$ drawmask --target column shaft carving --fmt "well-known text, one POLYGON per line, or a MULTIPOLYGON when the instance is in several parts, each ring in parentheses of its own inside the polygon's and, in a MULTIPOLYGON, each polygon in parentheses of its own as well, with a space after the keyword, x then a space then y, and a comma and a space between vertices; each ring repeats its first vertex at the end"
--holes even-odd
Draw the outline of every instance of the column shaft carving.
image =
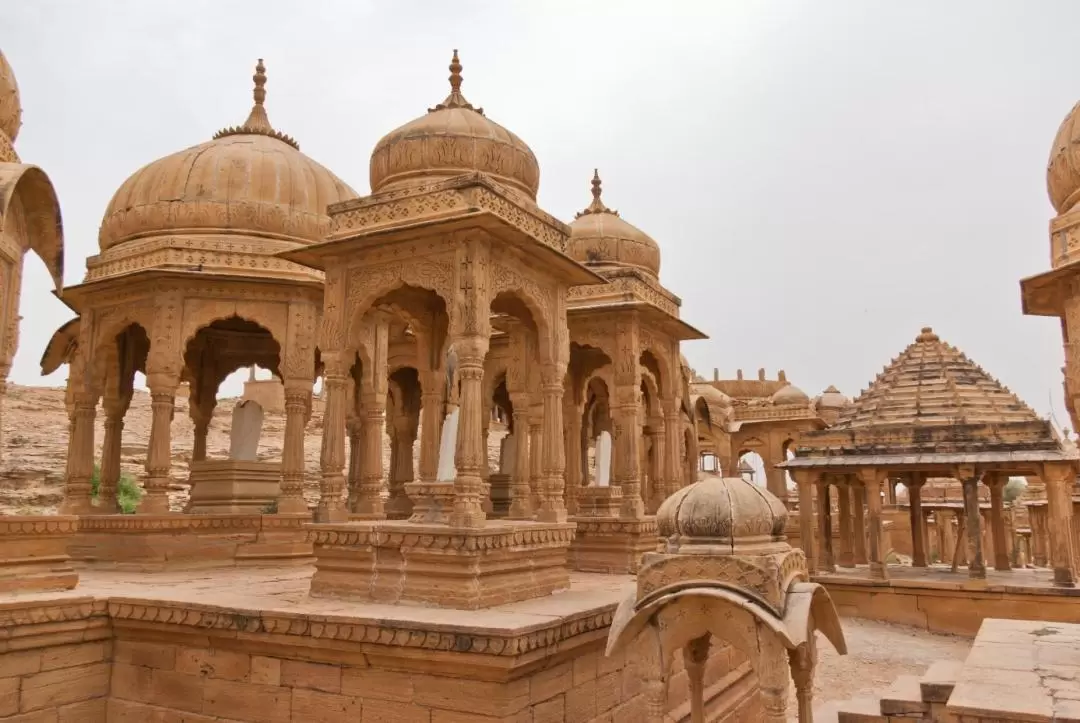
POLYGON ((541 505, 537 513, 537 520, 547 522, 566 522, 567 514, 564 500, 565 470, 565 458, 563 418, 563 376, 566 370, 555 366, 544 370, 542 389, 544 410, 543 419, 544 424, 543 437, 543 464, 544 480, 541 505))
POLYGON ((320 464, 321 468, 320 497, 316 512, 316 522, 333 522, 346 521, 348 516, 342 498, 345 480, 343 472, 345 461, 345 431, 348 402, 348 383, 346 363, 341 352, 327 352, 323 356, 326 367, 324 375, 324 389, 325 403, 320 464))
POLYGON ((159 381, 149 380, 152 414, 151 430, 146 463, 147 476, 144 485, 144 494, 138 506, 138 513, 155 514, 169 513, 168 488, 171 477, 171 425, 174 413, 175 397, 178 379, 167 378, 159 381))
POLYGON ((285 411, 286 415, 282 456, 282 478, 277 507, 278 514, 299 514, 308 512, 308 507, 303 495, 305 468, 305 431, 307 410, 311 401, 312 387, 310 379, 284 381, 285 411))
POLYGON ((457 353, 461 395, 456 451, 457 474, 454 485, 454 510, 450 519, 450 525, 458 527, 483 527, 486 517, 480 501, 482 481, 481 476, 481 465, 486 463, 486 440, 482 440, 483 418, 483 364, 487 349, 486 337, 471 336, 458 339, 455 343, 457 353))
POLYGON ((511 483, 511 502, 508 514, 509 519, 532 519, 534 515, 530 482, 530 442, 531 430, 529 420, 528 395, 520 394, 512 398, 513 410, 513 428, 515 451, 513 476, 511 483))
POLYGON ((1054 571, 1054 585, 1064 587, 1074 587, 1076 582, 1075 551, 1073 547, 1073 513, 1071 493, 1073 481, 1076 476, 1075 468, 1069 464, 1045 464, 1042 476, 1046 486, 1047 504, 1047 521, 1051 563, 1054 571))
POLYGON ((888 579, 887 570, 884 557, 885 553, 883 546, 883 525, 881 491, 883 482, 887 479, 884 473, 874 469, 865 469, 859 471, 859 477, 866 489, 867 507, 868 546, 868 558, 870 570, 870 577, 876 579, 888 579))
POLYGON ((385 433, 385 396, 377 393, 366 393, 362 405, 362 420, 360 436, 360 476, 353 512, 372 519, 385 517, 383 497, 383 437, 385 433))
POLYGON ((418 476, 421 481, 428 484, 435 482, 437 477, 438 457, 443 417, 444 417, 445 373, 438 370, 424 371, 421 376, 421 404, 420 449, 418 465, 418 476))
POLYGON ((681 488, 680 451, 680 412, 678 399, 666 400, 664 406, 665 421, 664 426, 665 447, 664 456, 664 476, 666 484, 663 499, 669 497, 681 488))
POLYGON ((583 481, 583 449, 582 418, 583 410, 573 404, 565 404, 564 415, 566 423, 565 432, 565 457, 566 461, 565 472, 565 501, 568 514, 578 514, 578 500, 583 481))
POLYGON ((94 423, 96 412, 96 399, 88 396, 77 396, 71 420, 67 469, 68 478, 65 485, 65 498, 63 508, 64 514, 91 514, 93 510, 91 504, 91 487, 94 459, 94 423))

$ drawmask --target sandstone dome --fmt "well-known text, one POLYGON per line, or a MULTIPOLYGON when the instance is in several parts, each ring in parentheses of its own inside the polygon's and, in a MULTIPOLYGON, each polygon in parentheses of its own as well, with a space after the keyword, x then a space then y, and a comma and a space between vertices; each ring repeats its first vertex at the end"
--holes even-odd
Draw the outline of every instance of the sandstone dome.
POLYGON ((660 265, 660 250, 656 241, 639 229, 621 218, 617 212, 608 208, 601 200, 601 181, 595 169, 592 184, 593 200, 585 210, 577 214, 570 226, 571 233, 566 252, 579 263, 594 266, 612 266, 635 267, 644 271, 655 277, 659 275, 660 265))
POLYGON ((680 552, 689 553, 696 547, 713 554, 725 550, 732 552, 756 550, 763 553, 786 546, 784 535, 788 514, 785 504, 767 490, 739 477, 710 476, 679 490, 663 502, 657 512, 658 535, 680 548, 680 552))
POLYGON ((13 146, 21 126, 21 117, 22 111, 20 97, 14 72, 4 55, 0 51, 0 162, 18 162, 14 152, 13 146))
POLYGON ((483 109, 472 106, 461 93, 462 69, 456 49, 449 67, 451 91, 445 100, 420 117, 392 131, 379 140, 372 153, 370 161, 370 184, 372 194, 476 172, 481 172, 535 201, 539 184, 539 165, 533 152, 523 140, 483 114, 483 109))
POLYGON ((694 385, 693 392, 711 404, 716 404, 722 407, 731 407, 733 403, 730 396, 710 384, 706 382, 704 383, 698 383, 694 385))
POLYGON ((780 389, 772 395, 771 400, 774 405, 785 405, 804 404, 809 403, 810 400, 807 394, 794 385, 788 384, 780 389))
POLYGON ((842 409, 852 402, 834 386, 830 385, 816 400, 816 404, 819 409, 842 409))
POLYGON ((1077 103, 1063 121, 1058 130, 1051 148, 1047 171, 1047 188, 1051 203, 1059 214, 1065 213, 1075 207, 1080 200, 1080 103, 1077 103))
POLYGON ((266 75, 261 59, 255 73, 254 107, 244 125, 220 130, 211 140, 154 161, 134 173, 119 188, 106 209, 99 233, 99 247, 103 252, 126 241, 148 237, 196 234, 219 234, 265 238, 294 243, 312 243, 322 240, 329 228, 327 205, 354 198, 358 195, 329 170, 300 152, 298 142, 271 127, 264 108, 266 75))

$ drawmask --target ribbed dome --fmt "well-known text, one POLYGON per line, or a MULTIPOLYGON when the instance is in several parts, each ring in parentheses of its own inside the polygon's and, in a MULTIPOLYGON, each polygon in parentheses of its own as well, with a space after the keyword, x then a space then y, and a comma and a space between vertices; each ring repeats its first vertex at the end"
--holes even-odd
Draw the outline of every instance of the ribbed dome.
POLYGON ((808 395, 800 389, 794 385, 788 384, 773 394, 771 400, 774 405, 782 405, 805 404, 810 401, 808 395))
POLYGON ((1058 130, 1051 149, 1047 172, 1047 184, 1049 197, 1056 211, 1060 214, 1069 211, 1080 201, 1080 103, 1077 103, 1063 121, 1058 130))
POLYGON ((21 126, 21 103, 16 79, 13 71, 2 52, 0 52, 0 162, 18 162, 13 146, 21 126))
POLYGON ((694 385, 693 391, 710 403, 714 403, 723 407, 731 407, 733 403, 731 397, 717 388, 706 382, 707 383, 699 383, 694 385))
POLYGON ((765 552, 779 544, 783 544, 788 511, 783 503, 767 490, 739 477, 727 477, 711 476, 681 489, 662 503, 657 513, 658 535, 679 547, 679 553, 693 553, 695 548, 714 553, 723 548, 730 548, 730 552, 751 551, 765 552))
POLYGON ((576 260, 587 265, 603 265, 636 267, 658 277, 660 269, 660 252, 658 244, 644 232, 623 220, 616 211, 607 208, 601 200, 601 180, 595 170, 592 185, 593 200, 587 208, 578 214, 570 225, 571 234, 566 253, 576 260))
POLYGON ((420 117, 387 134, 375 146, 370 161, 370 182, 372 193, 394 190, 424 182, 476 172, 481 172, 535 200, 539 184, 539 165, 533 152, 518 136, 484 116, 482 109, 473 107, 461 94, 462 70, 456 49, 450 67, 451 93, 445 100, 420 117))
POLYGON ((358 195, 330 171, 300 152, 297 142, 271 128, 264 107, 266 75, 261 59, 255 71, 255 104, 245 124, 216 133, 214 139, 150 163, 128 178, 119 188, 106 210, 99 233, 99 245, 102 252, 130 239, 152 236, 187 234, 222 234, 251 235, 301 243, 320 242, 328 229, 327 205, 354 198, 358 195))
POLYGON ((851 400, 844 395, 834 386, 830 385, 818 398, 816 401, 818 408, 825 409, 841 409, 851 404, 851 400))

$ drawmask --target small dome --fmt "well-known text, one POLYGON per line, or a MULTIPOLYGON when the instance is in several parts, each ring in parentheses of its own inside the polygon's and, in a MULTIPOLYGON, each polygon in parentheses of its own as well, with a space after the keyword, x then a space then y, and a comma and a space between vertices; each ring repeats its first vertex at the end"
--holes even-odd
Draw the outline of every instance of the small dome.
POLYGON ((739 477, 718 478, 714 476, 684 487, 664 501, 657 512, 658 535, 682 553, 753 552, 764 553, 786 548, 785 531, 788 514, 785 504, 767 490, 739 477))
POLYGON ((1051 148, 1047 171, 1047 185, 1049 198, 1056 211, 1061 214, 1070 210, 1080 202, 1080 103, 1077 103, 1063 121, 1058 130, 1051 148))
POLYGON ((261 59, 255 71, 255 105, 244 125, 219 131, 212 140, 155 161, 132 174, 118 189, 107 208, 99 232, 99 247, 103 252, 128 240, 158 235, 207 234, 254 235, 292 243, 312 243, 322 240, 329 227, 327 205, 357 197, 356 193, 329 170, 300 152, 295 140, 271 128, 264 107, 266 74, 261 59))
POLYGON ((772 395, 771 400, 774 405, 786 405, 805 404, 810 401, 808 395, 800 389, 794 385, 788 384, 780 389, 772 395))
POLYGON ((571 233, 566 253, 579 262, 588 265, 637 267, 655 277, 660 273, 660 250, 656 241, 639 229, 623 220, 617 212, 606 207, 601 200, 601 181, 595 169, 592 184, 593 200, 587 208, 578 214, 570 225, 571 233))
POLYGON ((692 392, 704 399, 709 403, 718 405, 722 407, 730 407, 734 405, 730 396, 710 384, 706 382, 704 383, 697 383, 693 385, 692 392))
POLYGON ((830 385, 816 400, 818 408, 825 409, 842 409, 852 402, 845 396, 834 386, 830 385))
POLYGON ((19 158, 15 156, 13 146, 21 126, 21 117, 22 111, 19 91, 14 72, 2 52, 0 52, 0 162, 17 162, 19 158))
POLYGON ((376 144, 370 159, 370 183, 372 193, 394 190, 426 181, 438 180, 475 172, 481 172, 535 200, 539 183, 539 167, 536 157, 525 142, 507 129, 485 117, 481 108, 475 108, 461 95, 462 69, 456 49, 450 67, 451 94, 426 114, 390 132, 376 144))

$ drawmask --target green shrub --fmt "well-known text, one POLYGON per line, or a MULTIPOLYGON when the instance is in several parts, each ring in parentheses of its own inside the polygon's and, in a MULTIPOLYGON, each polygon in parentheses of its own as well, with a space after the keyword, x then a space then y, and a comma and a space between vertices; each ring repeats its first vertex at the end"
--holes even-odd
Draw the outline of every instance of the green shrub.
MULTIPOLYGON (((142 490, 134 478, 130 474, 122 473, 117 483, 117 498, 120 509, 123 514, 133 514, 142 495, 142 490)), ((94 464, 91 480, 91 494, 93 500, 98 498, 100 486, 100 465, 94 464)))
POLYGON ((1011 477, 1005 485, 1003 492, 1003 498, 1004 502, 1009 503, 1013 501, 1023 494, 1027 486, 1026 479, 1019 477, 1011 477))

